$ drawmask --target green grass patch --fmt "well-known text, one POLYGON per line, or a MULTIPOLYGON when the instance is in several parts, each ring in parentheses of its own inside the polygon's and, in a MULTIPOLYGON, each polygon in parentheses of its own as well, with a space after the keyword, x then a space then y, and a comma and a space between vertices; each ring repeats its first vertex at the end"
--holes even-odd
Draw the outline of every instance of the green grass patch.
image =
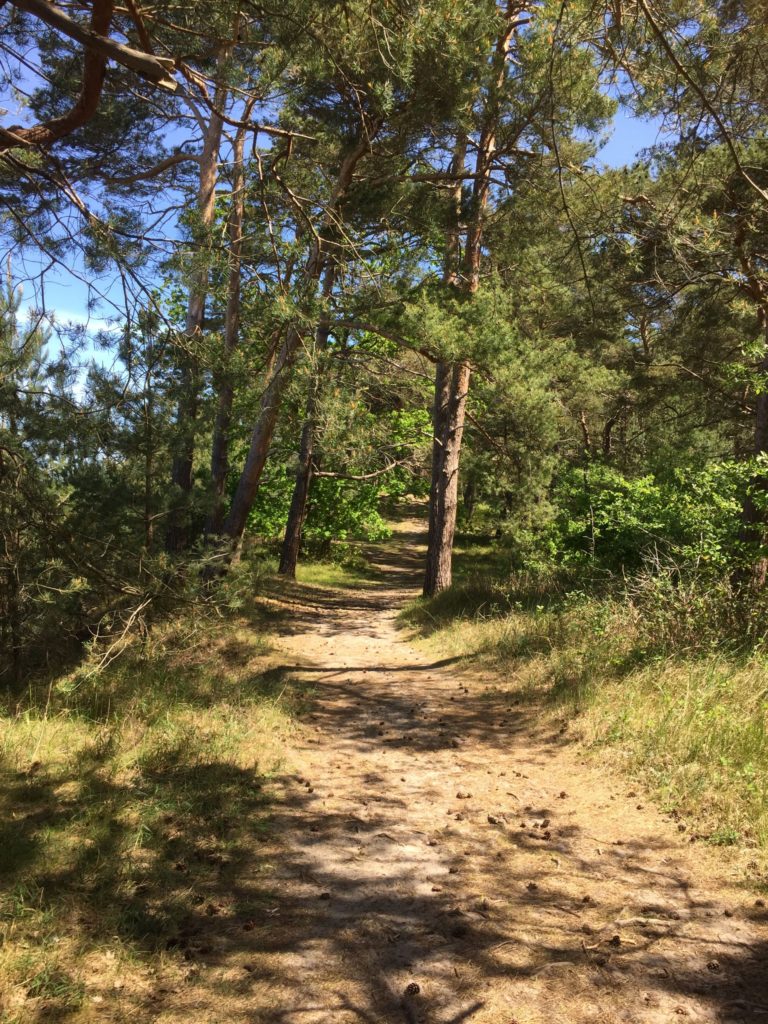
POLYGON ((585 737, 589 743, 617 745, 630 772, 644 780, 665 805, 696 818, 712 845, 750 844, 765 851, 768 846, 768 708, 766 704, 768 676, 764 662, 756 658, 741 664, 714 657, 692 662, 670 660, 645 666, 620 678, 596 678, 581 718, 585 737))
POLYGON ((303 561, 297 567, 297 582, 304 584, 333 588, 351 588, 371 585, 371 574, 364 569, 353 566, 331 561, 303 561))
POLYGON ((337 541, 331 544, 328 552, 324 555, 316 554, 311 548, 303 553, 297 565, 297 582, 317 586, 333 588, 347 588, 370 587, 374 581, 376 573, 366 556, 366 546, 363 542, 337 541))

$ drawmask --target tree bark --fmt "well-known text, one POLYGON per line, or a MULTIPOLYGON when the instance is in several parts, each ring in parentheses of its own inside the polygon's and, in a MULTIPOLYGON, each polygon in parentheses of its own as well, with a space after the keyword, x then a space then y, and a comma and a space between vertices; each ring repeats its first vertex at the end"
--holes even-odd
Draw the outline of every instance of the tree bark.
MULTIPOLYGON (((435 379, 432 417, 433 425, 433 435, 429 511, 428 541, 427 548, 427 577, 430 577, 429 564, 434 555, 433 549, 436 543, 438 524, 439 501, 438 494, 443 469, 445 446, 445 437, 450 399, 451 377, 451 364, 445 361, 438 361, 435 366, 435 379)), ((427 585, 425 581, 425 595, 427 592, 427 585)))
MULTIPOLYGON (((180 394, 177 412, 175 449, 172 462, 171 473, 174 507, 170 515, 166 538, 166 549, 170 552, 180 552, 189 546, 191 535, 190 506, 193 483, 194 454, 199 407, 200 377, 199 362, 194 350, 203 326, 205 307, 209 281, 208 267, 193 272, 189 294, 185 321, 184 346, 180 361, 180 394)), ((220 149, 224 119, 216 112, 226 104, 226 86, 218 84, 214 107, 207 125, 200 162, 200 171, 197 199, 198 227, 204 240, 213 223, 216 184, 218 180, 220 149)))
POLYGON ((154 490, 153 486, 154 464, 154 386, 152 375, 154 365, 154 342, 150 340, 146 357, 147 365, 144 382, 143 413, 144 443, 145 447, 144 458, 144 544, 147 551, 151 550, 154 539, 154 490))
MULTIPOLYGON (((736 224, 735 242, 744 279, 745 290, 755 304, 758 322, 763 334, 763 352, 757 369, 762 380, 755 396, 755 412, 753 450, 755 458, 768 454, 768 393, 765 389, 768 384, 768 288, 757 266, 754 253, 745 251, 745 224, 740 219, 736 224)), ((755 590, 762 590, 768 580, 768 557, 765 553, 768 540, 768 478, 764 467, 762 472, 756 473, 749 482, 742 506, 742 525, 739 538, 745 546, 752 559, 751 566, 743 565, 733 574, 733 582, 737 587, 748 586, 755 590)))
POLYGON ((293 324, 288 329, 284 340, 271 371, 267 385, 261 399, 258 419, 252 433, 248 453, 229 512, 222 527, 222 533, 231 539, 235 555, 237 555, 246 523, 256 495, 273 436, 281 401, 290 376, 289 372, 296 358, 301 341, 301 334, 293 324))
MULTIPOLYGON (((249 449, 229 513, 222 527, 222 534, 231 542, 233 559, 238 557, 248 516, 256 496, 274 432, 282 398, 290 378, 290 371, 297 357, 303 335, 294 324, 287 329, 285 338, 272 368, 260 405, 259 415, 252 433, 249 449)), ((322 228, 315 241, 303 273, 300 291, 306 295, 315 292, 330 259, 328 249, 338 237, 341 219, 340 212, 357 164, 369 150, 379 125, 373 124, 363 129, 355 145, 342 159, 335 188, 323 219, 322 228)))
POLYGON ((430 513, 430 526, 424 587, 424 596, 432 596, 452 585, 452 554, 458 505, 459 466, 471 369, 468 362, 460 362, 436 374, 436 402, 441 402, 442 429, 439 441, 441 452, 433 467, 430 513))
POLYGON ((616 425, 624 414, 626 410, 625 400, 622 398, 619 402, 618 408, 605 422, 602 433, 602 454, 605 461, 610 460, 613 454, 613 430, 616 425))
MULTIPOLYGON (((302 428, 297 471, 281 554, 279 573, 290 578, 295 578, 299 553, 313 475, 313 464, 316 430, 317 409, 321 385, 322 363, 330 332, 328 317, 325 313, 316 334, 316 365, 310 381, 305 418, 302 428)), ((324 298, 328 299, 332 291, 336 268, 331 265, 326 272, 323 290, 324 298)))
MULTIPOLYGON (((471 367, 468 360, 456 361, 449 369, 438 367, 435 392, 433 460, 426 570, 423 590, 424 596, 431 597, 452 584, 452 548, 456 524, 459 469, 471 367)), ((502 29, 494 50, 491 81, 481 117, 469 217, 460 276, 454 268, 459 249, 460 187, 454 197, 458 204, 455 226, 449 233, 444 280, 471 296, 479 289, 482 242, 500 110, 500 97, 505 78, 507 57, 517 22, 518 4, 509 0, 502 29)), ((466 141, 459 139, 451 172, 460 175, 464 165, 466 141)))
POLYGON ((463 505, 467 521, 470 522, 472 518, 476 502, 476 482, 474 478, 470 478, 465 485, 463 492, 463 505))
POLYGON ((229 251, 229 268, 222 358, 223 370, 218 386, 218 402, 211 449, 211 471, 213 490, 212 504, 206 525, 206 536, 220 533, 224 517, 226 479, 229 467, 229 439, 234 391, 231 366, 232 356, 239 340, 241 312, 241 274, 244 208, 244 161, 245 127, 237 130, 233 148, 232 196, 228 223, 229 251))
MULTIPOLYGON (((748 570, 742 570, 736 577, 737 584, 746 584, 757 590, 763 590, 768 580, 768 556, 764 553, 768 535, 768 525, 766 521, 766 507, 768 507, 768 480, 763 472, 756 475, 750 480, 742 509, 742 526, 740 540, 756 553, 748 570)), ((754 441, 754 455, 759 456, 768 453, 768 392, 762 391, 756 395, 754 441)), ((764 354, 758 369, 764 381, 768 381, 768 326, 766 326, 764 354)))
MULTIPOLYGON (((443 480, 451 395, 452 367, 449 361, 439 360, 436 364, 432 418, 433 436, 426 565, 423 589, 424 596, 431 596, 451 583, 445 584, 446 557, 441 547, 445 537, 444 524, 445 517, 443 480)), ((442 283, 448 287, 457 287, 461 248, 460 227, 462 200, 462 184, 461 175, 465 168, 467 140, 463 135, 458 137, 450 171, 457 179, 451 198, 452 202, 450 213, 451 222, 448 229, 442 283)), ((449 581, 451 574, 450 557, 447 566, 447 574, 449 581)))
MULTIPOLYGON (((48 146, 70 134, 93 118, 96 112, 102 93, 107 67, 107 56, 92 48, 87 48, 84 56, 81 90, 73 106, 66 114, 43 123, 29 127, 15 126, 1 131, 0 154, 14 147, 35 146, 48 146)), ((102 37, 108 33, 114 12, 114 0, 95 0, 91 11, 90 29, 81 31, 93 36, 102 37)), ((49 6, 41 1, 41 5, 46 12, 49 6)), ((30 11, 40 17, 39 11, 30 11)))
MULTIPOLYGON (((83 45, 88 53, 102 58, 104 63, 110 58, 164 89, 174 93, 179 86, 173 78, 174 58, 157 57, 150 53, 137 50, 108 37, 109 30, 114 4, 109 0, 94 0, 90 26, 87 28, 73 19, 61 8, 46 0, 10 0, 13 6, 30 14, 83 45)), ((34 133, 42 127, 50 129, 52 125, 57 125, 63 118, 43 126, 20 130, 26 133, 34 133)), ((46 141, 32 136, 30 140, 39 144, 46 141)), ((88 80, 87 65, 83 79, 88 80)))
MULTIPOLYGON (((3 549, 1 553, 6 587, 0 587, 0 623, 3 648, 9 652, 11 681, 15 686, 21 681, 23 644, 22 639, 22 620, 20 594, 20 569, 21 539, 19 527, 12 525, 14 516, 10 515, 13 506, 10 500, 7 508, 2 508, 5 529, 2 535, 3 549)), ((14 491, 18 494, 17 482, 10 479, 14 466, 13 461, 9 460, 7 466, 2 450, 0 450, 0 482, 9 498, 14 491)), ((10 434, 15 439, 17 433, 15 419, 12 413, 9 418, 10 434)), ((5 675, 6 667, 0 660, 0 679, 5 675)))

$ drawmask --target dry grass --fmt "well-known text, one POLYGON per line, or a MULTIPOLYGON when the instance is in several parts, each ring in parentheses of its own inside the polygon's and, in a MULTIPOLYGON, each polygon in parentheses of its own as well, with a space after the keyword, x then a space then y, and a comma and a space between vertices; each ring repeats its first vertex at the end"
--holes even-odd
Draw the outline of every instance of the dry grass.
POLYGON ((496 585, 471 579, 431 602, 416 602, 405 612, 405 621, 416 626, 431 648, 445 656, 462 656, 498 674, 501 687, 519 700, 540 704, 543 712, 561 716, 566 708, 586 746, 645 784, 664 807, 689 819, 693 828, 714 844, 755 846, 768 857, 768 675, 764 658, 756 654, 746 659, 715 652, 694 658, 686 654, 660 656, 647 641, 637 608, 625 602, 583 595, 523 607, 496 585))
POLYGON ((302 696, 281 672, 271 667, 268 646, 250 619, 201 623, 180 618, 157 630, 147 647, 132 651, 102 673, 93 674, 87 665, 41 690, 15 696, 0 720, 0 873, 4 883, 0 899, 0 1004, 9 1023, 31 1024, 38 1021, 108 1019, 109 994, 125 988, 141 993, 159 973, 183 977, 195 968, 189 962, 201 913, 249 912, 249 907, 236 907, 238 889, 232 882, 246 853, 269 829, 271 781, 281 769, 293 714, 302 696))
POLYGON ((713 658, 696 662, 669 662, 651 665, 620 678, 602 680, 593 688, 581 719, 585 738, 592 746, 607 744, 615 748, 620 760, 631 774, 643 779, 667 807, 698 821, 697 827, 716 845, 746 844, 760 849, 764 857, 768 846, 768 730, 766 726, 767 667, 758 659, 739 665, 724 659, 713 658))

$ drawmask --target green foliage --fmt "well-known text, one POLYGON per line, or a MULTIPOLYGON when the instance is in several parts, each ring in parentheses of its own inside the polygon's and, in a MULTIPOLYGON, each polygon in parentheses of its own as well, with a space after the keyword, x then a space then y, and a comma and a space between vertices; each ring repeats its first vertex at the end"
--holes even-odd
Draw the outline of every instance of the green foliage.
POLYGON ((344 480, 320 478, 314 487, 306 527, 307 537, 322 542, 338 539, 363 538, 370 540, 379 540, 389 535, 390 531, 380 513, 380 486, 376 484, 350 485, 344 480))
POLYGON ((0 323, 0 384, 3 414, 0 420, 0 535, 3 541, 0 568, 0 628, 3 638, 0 679, 17 687, 27 672, 44 670, 50 660, 61 666, 82 653, 83 644, 96 637, 117 639, 130 617, 141 627, 179 598, 186 583, 169 574, 170 564, 155 542, 156 522, 163 516, 168 459, 164 430, 170 411, 167 399, 167 339, 150 316, 140 318, 135 333, 125 331, 120 342, 120 369, 79 365, 72 352, 49 358, 45 346, 53 342, 33 326, 18 322, 15 296, 8 294, 0 323), (74 387, 80 393, 78 402, 69 397, 74 387))
POLYGON ((554 499, 559 509, 553 527, 563 562, 595 558, 604 566, 615 570, 636 569, 651 555, 679 560, 683 564, 724 572, 735 564, 740 525, 741 499, 751 472, 750 464, 731 460, 710 464, 699 470, 678 468, 664 481, 649 475, 629 477, 611 466, 592 463, 570 470, 557 485, 554 499))
MULTIPOLYGON (((177 96, 158 89, 151 104, 138 97, 134 73, 112 61, 94 116, 48 148, 18 147, 0 177, 8 251, 71 265, 126 299, 113 331, 60 330, 45 355, 45 331, 21 328, 12 287, 4 300, 0 346, 0 604, 5 681, 43 668, 46 657, 77 658, 94 636, 119 640, 123 627, 146 631, 178 601, 197 601, 215 505, 211 438, 227 439, 227 496, 234 494, 268 385, 289 331, 302 340, 285 364, 267 462, 248 521, 249 533, 269 550, 284 532, 305 424, 312 426, 314 475, 305 522, 306 551, 326 551, 335 542, 385 535, 384 511, 408 493, 427 494, 430 476, 433 361, 469 360, 473 367, 461 467, 461 529, 496 536, 506 570, 587 589, 597 576, 636 580, 636 600, 675 622, 675 606, 755 640, 760 630, 749 615, 731 620, 723 612, 736 577, 765 554, 766 488, 754 413, 765 392, 768 145, 764 127, 763 25, 751 3, 682 2, 661 13, 661 33, 645 15, 625 19, 582 2, 538 4, 517 28, 504 75, 493 55, 504 32, 504 7, 493 0, 287 2, 254 10, 223 1, 145 13, 141 32, 128 10, 115 10, 110 33, 178 60, 227 115, 220 139, 215 111, 203 101, 195 119, 177 96), (634 166, 610 171, 595 158, 620 99, 681 126, 634 166), (442 283, 456 229, 464 247, 470 223, 483 235, 478 288, 466 289, 459 253, 457 286, 442 283), (476 152, 486 121, 495 135, 491 188, 478 199, 476 152), (236 168, 232 137, 242 116, 259 129, 236 168), (166 530, 179 521, 190 543, 182 558, 164 552, 166 530), (451 182, 446 170, 466 135, 466 179, 451 182), (180 453, 192 463, 190 491, 169 480, 180 453), (204 299, 201 321, 187 334, 187 312, 204 299), (245 231, 230 231, 238 198, 243 202, 245 231), (739 520, 745 506, 757 513, 748 538, 739 520), (340 172, 355 154, 354 173, 342 184, 340 172), (707 580, 714 605, 695 596, 707 580)), ((76 43, 7 4, 0 15, 13 45, 5 83, 14 105, 29 93, 22 119, 60 117, 73 107, 81 85, 82 52, 76 43), (35 76, 25 51, 41 61, 35 76)))
POLYGON ((275 464, 274 462, 267 467, 262 478, 262 482, 249 516, 248 523, 249 532, 258 537, 277 538, 283 534, 294 485, 295 474, 288 463, 275 464))

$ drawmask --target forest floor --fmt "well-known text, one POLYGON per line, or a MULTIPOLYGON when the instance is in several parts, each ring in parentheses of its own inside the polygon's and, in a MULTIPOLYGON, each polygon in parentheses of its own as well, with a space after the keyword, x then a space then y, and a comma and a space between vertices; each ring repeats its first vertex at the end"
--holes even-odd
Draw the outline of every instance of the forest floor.
MULTIPOLYGON (((398 613, 418 593, 423 562, 423 522, 399 522, 392 541, 365 549, 371 572, 359 578, 308 573, 313 582, 265 582, 254 623, 222 648, 197 653, 223 673, 220 682, 193 695, 180 667, 134 684, 167 704, 155 706, 140 688, 129 701, 151 724, 128 718, 103 731, 75 762, 23 763, 8 775, 7 827, 23 827, 24 844, 0 849, 19 881, 0 916, 7 924, 0 959, 11 982, 4 1021, 134 1024, 601 1024, 763 1020, 768 1014, 768 913, 761 897, 744 882, 738 852, 692 841, 684 823, 656 808, 620 774, 584 752, 562 710, 542 709, 508 679, 446 655, 404 631, 398 613), (288 699, 300 718, 297 725, 275 715, 288 699), (265 621, 274 638, 268 651, 261 636, 265 621), (243 735, 241 753, 226 738, 243 735)), ((70 748, 67 729, 93 728, 81 717, 18 718, 8 728, 54 730, 70 748)))
MULTIPOLYGON (((194 979, 157 997, 152 1020, 276 1024, 543 1024, 591 1022, 753 1021, 768 1016, 768 917, 763 902, 741 884, 728 852, 692 843, 680 824, 649 804, 624 780, 586 760, 564 724, 515 699, 514 684, 466 671, 410 642, 397 625, 398 611, 417 592, 423 555, 422 524, 402 522, 392 542, 369 551, 374 575, 367 584, 350 589, 302 584, 273 592, 268 601, 280 615, 274 673, 311 687, 310 705, 287 758, 295 772, 277 780, 270 841, 257 852, 271 863, 269 898, 260 913, 245 921, 226 914, 209 918, 205 926, 208 956, 194 979)), ((247 864, 239 886, 248 887, 247 864)))

